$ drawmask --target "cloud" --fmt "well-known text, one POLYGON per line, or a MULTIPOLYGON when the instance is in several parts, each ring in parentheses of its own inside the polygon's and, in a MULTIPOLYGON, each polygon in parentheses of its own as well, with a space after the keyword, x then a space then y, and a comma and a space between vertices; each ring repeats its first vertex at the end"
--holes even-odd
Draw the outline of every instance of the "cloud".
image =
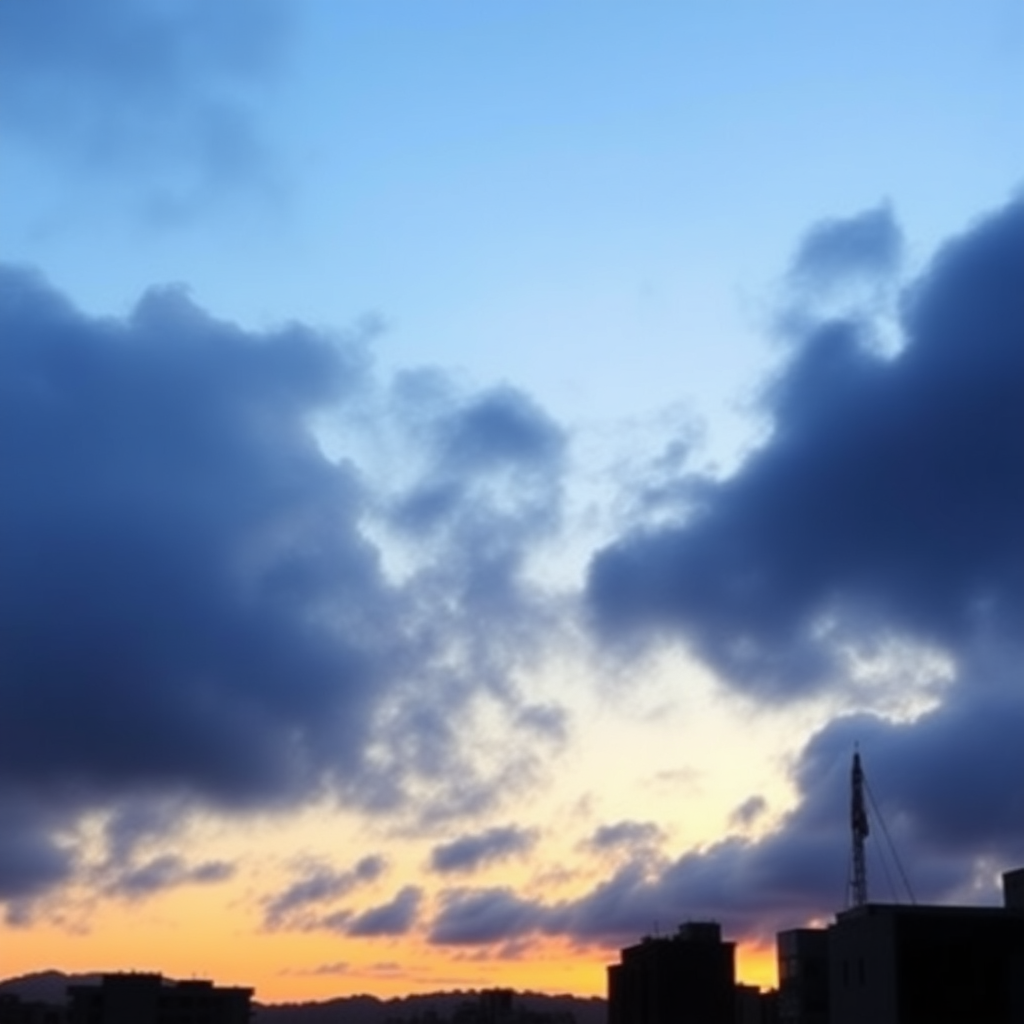
POLYGON ((733 685, 762 696, 792 696, 849 676, 851 649, 906 637, 954 656, 982 630, 1010 631, 1024 612, 1024 301, 1018 284, 1024 275, 1024 205, 1018 201, 997 212, 945 247, 904 297, 903 347, 891 358, 878 354, 867 322, 851 320, 816 322, 767 396, 773 425, 768 438, 734 474, 704 488, 701 502, 672 523, 634 529, 594 555, 586 587, 597 629, 606 637, 655 636, 680 638, 733 685))
MULTIPOLYGON (((713 482, 673 520, 634 530, 596 555, 587 590, 596 621, 607 637, 680 638, 732 685, 759 699, 791 698, 829 685, 862 695, 868 663, 890 699, 916 690, 931 661, 943 661, 943 686, 929 691, 930 708, 896 719, 881 713, 842 714, 811 738, 794 768, 799 802, 771 833, 756 839, 735 835, 659 867, 637 860, 562 911, 559 927, 578 937, 616 935, 639 928, 661 905, 723 920, 735 933, 768 938, 774 930, 825 917, 843 906, 849 843, 845 815, 850 754, 857 740, 879 792, 879 805, 919 900, 994 900, 996 871, 1024 862, 1024 805, 1010 779, 1024 777, 1018 737, 1024 729, 1024 695, 1017 670, 1024 601, 1024 317, 1024 204, 1015 200, 943 247, 902 299, 902 341, 893 355, 882 355, 867 316, 803 319, 801 343, 767 393, 772 431, 733 475, 713 482)), ((896 241, 886 213, 810 233, 796 262, 804 283, 827 282, 849 271, 890 270, 896 241)), ((875 830, 869 845, 872 884, 883 899, 899 896, 900 869, 885 853, 884 830, 875 830)), ((755 797, 733 821, 740 826, 761 807, 755 797)))
POLYGON ((360 885, 374 881, 381 876, 385 868, 385 860, 374 854, 363 858, 350 870, 340 872, 324 864, 310 864, 302 876, 279 894, 265 901, 264 922, 267 928, 293 927, 308 924, 309 918, 304 912, 310 907, 332 900, 347 894, 360 885))
POLYGON ((60 814, 58 809, 41 806, 29 794, 5 792, 0 788, 0 819, 4 824, 0 834, 0 900, 9 901, 8 917, 23 918, 26 913, 21 903, 72 877, 76 864, 75 853, 68 843, 59 836, 60 814))
POLYGON ((560 743, 566 739, 568 732, 568 714, 565 708, 552 704, 524 706, 516 719, 516 726, 534 733, 541 738, 551 740, 560 743))
POLYGON ((899 270, 903 246, 901 233, 889 206, 884 205, 847 218, 831 219, 820 222, 804 235, 793 259, 790 271, 791 281, 802 290, 827 289, 861 278, 887 278, 899 270))
POLYGON ((413 416, 415 403, 378 387, 363 348, 296 324, 256 333, 216 320, 175 289, 153 289, 125 319, 91 319, 30 271, 3 267, 0 282, 0 624, 6 640, 0 649, 0 802, 34 800, 8 856, 7 891, 27 892, 65 876, 69 865, 55 840, 30 872, 15 849, 35 848, 59 821, 70 827, 87 810, 108 816, 106 842, 116 860, 199 804, 233 812, 291 806, 327 792, 373 813, 451 814, 488 807, 522 783, 541 754, 531 703, 519 692, 514 673, 540 656, 551 619, 548 599, 523 578, 531 548, 557 518, 560 434, 539 409, 505 391, 469 396, 452 387, 420 417, 451 425, 442 450, 399 429, 407 459, 418 467, 409 486, 423 490, 436 472, 462 494, 407 574, 389 572, 375 537, 388 536, 394 481, 371 459, 331 455, 313 424, 327 418, 343 444, 360 429, 374 438, 413 416), (494 704, 535 738, 496 757, 471 721, 494 704), (499 430, 479 410, 499 406, 499 430), (474 446, 469 437, 478 421, 487 437, 474 446), (376 419, 358 425, 367 407, 376 419), (477 551, 472 538, 492 538, 477 551))
MULTIPOLYGON (((481 790, 470 775, 451 773, 447 806, 424 807, 424 823, 476 814, 499 792, 507 796, 523 790, 543 767, 546 753, 566 740, 565 710, 552 702, 541 705, 519 699, 515 682, 534 670, 564 635, 562 628, 572 610, 569 601, 532 583, 531 568, 561 527, 562 480, 566 471, 566 433, 529 398, 505 386, 468 396, 457 394, 449 380, 434 370, 399 373, 387 396, 388 420, 396 434, 390 442, 401 454, 392 461, 375 459, 381 483, 376 495, 388 534, 388 550, 406 574, 417 605, 406 621, 418 639, 406 680, 418 692, 433 682, 435 663, 444 672, 443 688, 460 690, 450 699, 474 701, 483 691, 499 702, 502 719, 512 731, 532 736, 517 752, 515 771, 500 771, 481 790)), ((465 730, 448 712, 449 701, 417 701, 398 709, 392 726, 405 737, 400 763, 436 774, 438 765, 450 763, 452 751, 477 742, 483 758, 494 756, 489 736, 465 730)))
POLYGON ((4 583, 0 585, 0 613, 15 637, 2 650, 9 714, 4 715, 0 778, 58 789, 193 791, 230 806, 315 785, 323 772, 357 768, 359 755, 343 756, 368 720, 373 687, 383 681, 371 662, 373 641, 381 635, 367 618, 392 602, 374 552, 358 535, 360 492, 350 468, 330 464, 318 454, 303 420, 310 410, 340 394, 358 371, 324 340, 295 327, 258 340, 208 318, 177 291, 151 292, 126 323, 87 320, 25 273, 7 271, 3 281, 3 384, 4 583))
POLYGON ((324 976, 343 975, 349 973, 351 966, 349 962, 345 961, 339 961, 321 964, 310 968, 287 970, 280 972, 284 974, 302 976, 324 976))
POLYGON ((226 185, 266 185, 270 162, 268 147, 257 126, 256 101, 284 62, 290 18, 282 5, 256 0, 242 7, 219 0, 182 0, 173 4, 142 0, 100 0, 84 5, 73 0, 52 0, 43 6, 28 0, 13 0, 0 6, 0 89, 7 98, 0 116, 8 144, 25 146, 45 159, 49 167, 74 166, 77 178, 116 178, 122 194, 144 182, 144 201, 151 213, 165 218, 182 216, 206 196, 227 194, 226 185))
POLYGON ((442 905, 431 926, 428 940, 435 945, 469 945, 497 943, 534 932, 540 928, 544 920, 545 910, 541 904, 522 899, 506 886, 479 890, 452 890, 442 895, 442 905))
MULTIPOLYGON (((1024 769, 1024 753, 1016 739, 1024 725, 1024 693, 1019 678, 1020 647, 1016 644, 993 655, 990 651, 970 661, 941 704, 910 722, 894 722, 879 716, 845 716, 832 721, 809 744, 800 769, 806 791, 814 792, 812 779, 830 763, 847 755, 854 741, 859 741, 880 807, 897 834, 912 850, 911 864, 947 859, 957 866, 957 884, 963 885, 980 863, 1024 864, 1024 794, 1012 782, 1024 769)), ((822 813, 821 805, 813 805, 818 818, 822 813)))
POLYGON ((124 800, 111 810, 104 824, 102 837, 105 848, 104 862, 101 871, 126 871, 134 861, 140 849, 157 842, 164 841, 178 826, 184 811, 180 801, 152 799, 140 800, 124 800))
POLYGON ((586 844, 592 848, 599 851, 618 849, 636 850, 656 847, 664 839, 662 830, 654 822, 622 821, 615 824, 600 826, 590 838, 586 844))
POLYGON ((462 469, 467 466, 492 469, 505 466, 532 466, 558 458, 563 447, 561 432, 543 415, 538 407, 517 390, 505 385, 481 396, 438 424, 437 442, 442 463, 462 469))
POLYGON ((1024 799, 1007 780, 1022 777, 1024 758, 1016 739, 1024 725, 1024 696, 1016 684, 988 689, 980 700, 966 686, 952 701, 910 722, 897 723, 869 714, 843 716, 830 723, 809 740, 795 769, 800 801, 774 831, 756 841, 733 836, 651 871, 650 865, 632 864, 588 895, 564 908, 560 926, 578 939, 618 939, 641 933, 664 907, 674 907, 680 918, 706 916, 723 921, 733 935, 770 940, 776 930, 828 918, 846 906, 850 840, 848 815, 850 762, 854 741, 859 741, 875 800, 869 805, 874 821, 867 852, 871 895, 881 901, 907 901, 911 894, 920 902, 998 903, 997 873, 1024 863, 1024 799), (896 852, 887 844, 888 831, 896 852))
MULTIPOLYGON (((949 699, 913 720, 897 722, 873 713, 840 715, 808 739, 793 768, 797 802, 772 831, 756 839, 736 834, 668 860, 641 848, 589 891, 575 898, 556 902, 522 898, 508 888, 460 889, 447 895, 431 927, 432 942, 491 946, 540 934, 564 936, 579 944, 617 945, 688 919, 718 919, 731 937, 770 943, 778 930, 826 920, 848 905, 850 849, 849 803, 851 759, 855 741, 860 746, 869 781, 872 828, 867 847, 870 895, 880 901, 999 903, 998 873, 1024 864, 1024 795, 1012 781, 1024 777, 1024 749, 1018 740, 1024 729, 1024 695, 1017 677, 1020 650, 1004 652, 995 665, 987 657, 951 689, 949 699)), ((634 829, 616 827, 601 834, 607 842, 630 838, 634 829)), ((763 813, 762 800, 756 797, 742 805, 743 815, 763 813)))
MULTIPOLYGON (((524 898, 508 889, 461 889, 447 895, 432 926, 432 941, 492 945, 546 933, 603 945, 626 942, 677 919, 714 917, 734 936, 770 940, 776 930, 827 918, 846 904, 850 756, 859 741, 886 828, 874 828, 868 850, 872 891, 881 899, 907 898, 885 836, 888 831, 919 901, 997 902, 996 874, 1024 862, 1024 798, 1012 781, 1023 777, 1024 691, 1021 687, 1019 623, 1024 619, 1024 273, 1024 204, 1015 201, 946 245, 903 297, 903 344, 894 355, 881 354, 866 318, 807 320, 802 344, 767 393, 773 430, 732 476, 678 489, 688 499, 678 513, 633 530, 594 557, 587 595, 604 639, 682 639, 731 684, 762 700, 796 696, 831 684, 858 693, 868 661, 889 694, 916 689, 930 662, 942 662, 943 686, 929 691, 930 706, 896 718, 877 712, 841 714, 810 738, 793 767, 797 803, 770 832, 755 838, 740 833, 669 860, 640 849, 584 895, 555 903, 524 898)), ((886 262, 886 249, 853 232, 864 248, 843 254, 817 240, 804 247, 802 260, 820 259, 825 277, 886 262)), ((733 823, 744 830, 765 811, 756 795, 737 809, 733 823)), ((884 237, 884 218, 869 222, 884 237)))
POLYGON ((163 854, 119 875, 104 886, 104 892, 109 895, 115 895, 131 899, 145 898, 159 892, 192 884, 208 885, 223 882, 234 876, 235 866, 223 861, 208 861, 190 866, 182 857, 172 854, 163 854))
POLYGON ((485 865, 506 859, 511 856, 527 852, 536 842, 537 837, 535 832, 511 826, 491 828, 481 833, 462 837, 449 843, 435 846, 431 854, 431 866, 434 871, 445 873, 474 871, 485 865))
POLYGON ((527 396, 507 386, 491 389, 461 402, 451 395, 447 383, 434 372, 402 375, 396 389, 395 406, 407 432, 416 434, 425 448, 424 472, 393 499, 390 522, 398 531, 415 537, 418 544, 444 546, 449 556, 458 557, 463 568, 465 544, 470 542, 480 582, 491 583, 498 574, 514 574, 521 562, 524 542, 550 532, 557 524, 560 507, 558 498, 566 445, 564 431, 527 396))
POLYGON ((370 909, 353 918, 347 925, 346 930, 349 935, 363 937, 393 936, 406 934, 412 927, 415 922, 423 896, 422 890, 414 886, 405 886, 390 902, 370 909))
POLYGON ((762 795, 753 795, 736 807, 730 816, 730 823, 736 827, 749 828, 764 815, 767 809, 767 802, 762 795))

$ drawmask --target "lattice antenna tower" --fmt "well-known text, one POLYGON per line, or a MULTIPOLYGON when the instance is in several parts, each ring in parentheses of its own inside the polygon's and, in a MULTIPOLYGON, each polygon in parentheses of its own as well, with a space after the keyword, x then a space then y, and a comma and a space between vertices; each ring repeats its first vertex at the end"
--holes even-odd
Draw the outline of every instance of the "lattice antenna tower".
POLYGON ((851 901, 853 907, 865 905, 868 901, 867 874, 865 852, 865 841, 869 833, 868 819, 864 797, 864 775, 860 759, 859 752, 855 749, 851 775, 851 824, 852 846, 851 901))

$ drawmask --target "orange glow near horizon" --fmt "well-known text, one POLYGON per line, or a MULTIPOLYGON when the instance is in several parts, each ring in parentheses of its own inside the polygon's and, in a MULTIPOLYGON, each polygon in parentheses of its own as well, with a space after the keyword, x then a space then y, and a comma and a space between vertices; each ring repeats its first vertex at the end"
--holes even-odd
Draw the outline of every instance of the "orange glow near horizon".
MULTIPOLYGON (((254 988, 257 1002, 272 1003, 316 1001, 355 995, 369 995, 384 999, 424 993, 506 987, 517 990, 600 998, 606 997, 606 967, 618 961, 618 949, 595 947, 580 949, 561 939, 537 939, 503 955, 492 948, 431 946, 418 939, 334 940, 311 934, 288 936, 229 934, 216 926, 204 937, 190 934, 188 941, 139 942, 128 926, 99 935, 81 935, 71 942, 65 932, 40 928, 26 934, 27 944, 5 955, 5 976, 26 974, 47 967, 71 973, 154 971, 171 978, 206 977, 221 985, 239 985, 254 988), (51 942, 62 951, 56 959, 47 958, 51 942)), ((737 944, 737 980, 764 989, 777 987, 774 949, 741 942, 737 944)))
POLYGON ((778 982, 777 973, 777 957, 774 948, 752 943, 738 942, 736 951, 737 971, 737 981, 750 985, 755 985, 764 990, 777 988, 778 982))
MULTIPOLYGON (((607 850, 590 844, 598 825, 629 821, 654 826, 660 834, 652 873, 689 850, 705 849, 731 830, 730 812, 754 792, 766 798, 773 811, 760 827, 769 829, 791 799, 783 768, 792 738, 785 722, 767 713, 744 727, 744 761, 738 762, 728 741, 735 711, 707 680, 695 676, 680 695, 673 689, 674 680, 651 674, 624 713, 581 691, 578 713, 590 723, 590 741, 569 750, 546 786, 488 820, 409 831, 339 808, 328 799, 286 812, 235 818, 197 814, 182 823, 170 851, 231 865, 235 874, 214 886, 182 886, 132 899, 84 881, 38 907, 36 917, 22 925, 0 922, 3 973, 8 977, 52 968, 73 974, 124 970, 156 971, 170 978, 208 977, 218 984, 253 987, 261 1002, 308 1001, 363 994, 387 998, 419 993, 500 987, 586 997, 606 995, 606 967, 618 960, 619 948, 576 944, 565 938, 535 936, 487 946, 431 946, 425 931, 449 888, 506 888, 541 908, 584 899, 636 854, 629 848, 607 850), (461 834, 511 823, 540 837, 530 853, 489 862, 465 875, 449 877, 432 869, 431 856, 437 846, 461 834), (373 854, 387 863, 382 875, 315 905, 301 906, 295 919, 274 930, 264 921, 268 901, 288 891, 313 866, 345 875, 360 857, 373 854), (419 923, 404 935, 357 938, 344 933, 344 916, 386 905, 407 884, 424 891, 419 923), (315 919, 340 912, 342 929, 334 933, 315 919)), ((776 986, 775 950, 737 939, 737 979, 764 988, 776 986)), ((165 852, 156 842, 140 851, 139 860, 165 852)), ((97 838, 90 852, 96 864, 102 865, 103 843, 97 838)), ((105 821, 99 817, 91 828, 100 837, 105 821)))

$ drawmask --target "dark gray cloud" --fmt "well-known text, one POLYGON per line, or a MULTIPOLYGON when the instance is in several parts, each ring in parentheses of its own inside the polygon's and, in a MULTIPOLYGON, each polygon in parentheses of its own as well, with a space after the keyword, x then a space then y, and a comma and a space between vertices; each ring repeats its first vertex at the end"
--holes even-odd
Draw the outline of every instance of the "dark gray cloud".
POLYGON ((180 839, 175 843, 175 834, 187 818, 187 808, 181 800, 156 798, 143 800, 129 798, 109 811, 102 829, 103 856, 82 866, 85 877, 105 895, 133 900, 141 900, 162 891, 189 885, 209 885, 229 880, 235 873, 235 865, 225 861, 212 860, 195 863, 178 853, 168 851, 169 846, 180 845, 180 839))
POLYGON ((136 195, 140 186, 151 213, 174 217, 185 213, 206 195, 225 195, 226 185, 266 183, 270 162, 267 144, 256 129, 255 106, 284 60, 291 16, 284 5, 257 0, 242 6, 220 0, 182 0, 173 4, 144 0, 96 0, 85 5, 74 0, 12 0, 0 6, 0 90, 5 98, 0 118, 7 144, 29 146, 46 160, 48 168, 74 168, 74 180, 113 173, 121 191, 136 195))
POLYGON ((523 899, 506 886, 475 890, 459 889, 442 894, 442 905, 430 928, 429 941, 438 945, 481 945, 498 943, 540 930, 547 915, 546 909, 542 904, 523 899))
POLYGON ((598 628, 605 636, 658 635, 681 638, 736 686, 761 694, 791 695, 845 676, 844 654, 856 643, 907 635, 955 654, 982 629, 1013 632, 1024 614, 1024 290, 1024 203, 1014 202, 945 247, 904 299, 903 348, 891 358, 879 355, 867 323, 850 320, 815 323, 768 395, 773 427, 767 439, 733 475, 704 488, 700 502, 671 525, 635 529, 596 555, 589 569, 588 594, 598 628))
POLYGON ((414 925, 423 896, 422 890, 414 886, 406 886, 388 903, 369 909, 351 919, 347 924, 346 931, 350 936, 369 937, 401 935, 406 934, 414 925))
POLYGON ((611 825, 601 825, 588 840, 587 845, 596 850, 627 849, 646 849, 658 846, 664 837, 661 828, 652 822, 622 821, 611 825))
POLYGON ((110 868, 122 868, 131 863, 138 850, 153 839, 163 839, 176 825, 182 813, 181 805, 173 801, 151 799, 142 801, 125 801, 110 812, 103 829, 103 838, 106 849, 105 864, 110 868))
MULTIPOLYGON (((918 900, 996 900, 996 873, 1024 862, 1024 744, 1024 690, 1019 683, 1020 627, 1024 619, 1024 279, 1024 204, 1017 202, 996 213, 944 248, 903 300, 903 345, 894 356, 881 355, 867 320, 809 321, 804 341, 768 394, 773 427, 767 439, 730 478, 679 482, 685 501, 677 516, 633 531, 594 557, 587 587, 599 628, 612 640, 635 636, 681 638, 733 684, 759 697, 792 696, 829 683, 854 685, 857 657, 875 657, 891 693, 899 693, 908 665, 894 654, 901 643, 916 645, 916 661, 940 655, 948 666, 944 686, 929 693, 934 706, 905 721, 868 713, 839 716, 810 739, 795 764, 797 803, 772 832, 756 839, 738 834, 668 861, 639 850, 587 894, 558 904, 526 899, 507 889, 462 889, 449 895, 433 924, 432 941, 494 945, 541 933, 567 936, 579 942, 618 943, 686 918, 716 918, 735 936, 770 939, 775 930, 826 917, 845 906, 850 850, 848 815, 850 757, 859 741, 880 810, 918 900)), ((867 221, 853 253, 839 247, 839 225, 804 246, 802 260, 821 259, 824 276, 886 262, 886 217, 867 221)), ((905 898, 900 873, 877 822, 868 846, 872 892, 880 899, 905 898)), ((756 796, 736 811, 743 829, 765 809, 756 796)))
POLYGON ((406 418, 406 426, 427 445, 427 472, 395 500, 391 516, 393 525, 423 542, 450 543, 453 533, 461 542, 472 541, 474 558, 487 574, 514 572, 523 558, 523 541, 555 527, 560 506, 551 498, 558 493, 566 446, 564 433, 530 398, 507 386, 493 389, 457 403, 439 389, 435 373, 428 376, 407 374, 397 389, 397 405, 406 418), (497 519, 503 528, 490 536, 497 519))
POLYGON ((191 865, 182 857, 172 854, 161 854, 131 869, 108 881, 104 888, 105 894, 119 896, 129 899, 141 899, 165 890, 196 884, 205 885, 214 884, 228 880, 235 874, 235 866, 227 862, 214 860, 191 865))
MULTIPOLYGON (((944 857, 957 866, 957 884, 965 884, 974 862, 1024 864, 1024 794, 1014 780, 1024 778, 1024 750, 1018 740, 1024 729, 1024 693, 1017 670, 1021 654, 1019 646, 969 664, 938 706, 910 722, 893 722, 877 716, 848 716, 833 721, 810 742, 802 762, 799 779, 808 795, 820 792, 813 780, 847 755, 854 742, 860 743, 878 801, 896 836, 914 853, 911 862, 926 863, 944 857)), ((817 796, 803 811, 808 818, 819 824, 828 812, 817 796)), ((925 878, 921 888, 933 888, 925 878)))
MULTIPOLYGON (((635 530, 595 556, 587 592, 605 636, 681 638, 728 682, 761 699, 789 697, 831 684, 859 693, 858 662, 873 658, 890 694, 912 693, 923 661, 940 656, 948 667, 945 686, 930 693, 935 706, 908 722, 870 714, 840 716, 810 740, 797 765, 798 805, 772 833, 757 840, 734 836, 655 871, 644 861, 628 865, 585 899, 560 909, 559 926, 580 937, 646 928, 660 905, 721 919, 740 934, 768 936, 774 931, 842 908, 849 843, 845 818, 850 754, 858 740, 879 792, 879 802, 918 898, 925 900, 995 898, 995 870, 1024 863, 1024 805, 1015 779, 1023 778, 1024 694, 1017 669, 1024 608, 1024 288, 1024 204, 1016 200, 947 244, 902 298, 902 342, 895 354, 882 355, 868 318, 802 322, 803 340, 767 394, 772 431, 732 476, 709 483, 672 524, 635 530), (908 641, 918 652, 909 660, 893 653, 908 641)), ((851 234, 840 224, 808 237, 797 262, 808 282, 818 259, 823 277, 887 262, 887 217, 868 218, 851 234)), ((877 829, 868 847, 879 898, 893 898, 900 871, 882 858, 885 837, 877 829)))
POLYGON ((284 927, 306 927, 310 920, 310 909, 345 895, 360 885, 374 881, 382 875, 386 866, 384 859, 377 855, 371 855, 363 858, 349 870, 339 871, 325 864, 309 864, 302 876, 280 893, 265 901, 264 922, 266 927, 272 929, 284 927))
POLYGON ((0 274, 0 628, 0 798, 26 807, 18 837, 9 837, 7 884, 25 893, 69 870, 63 846, 44 840, 58 818, 67 823, 87 809, 106 814, 108 855, 127 869, 140 846, 197 803, 235 811, 291 804, 329 791, 368 810, 449 813, 486 807, 509 790, 537 750, 492 757, 483 775, 459 720, 486 696, 528 729, 533 705, 522 698, 512 675, 538 653, 544 599, 521 578, 530 546, 557 517, 560 435, 541 411, 506 391, 474 397, 453 391, 429 411, 436 420, 460 424, 439 468, 436 446, 403 439, 422 467, 411 486, 424 489, 435 472, 465 493, 402 581, 389 577, 365 526, 390 530, 388 485, 375 483, 375 466, 329 456, 310 424, 327 409, 340 432, 355 429, 344 415, 378 394, 362 349, 296 325, 254 334, 214 319, 174 289, 153 290, 122 320, 85 317, 29 271, 6 268, 0 274), (492 403, 506 411, 492 462, 484 457, 490 441, 469 442, 478 411, 492 403), (525 500, 514 485, 517 478, 547 480, 525 500), (39 851, 35 869, 21 868, 20 844, 39 851), (506 536, 475 553, 471 538, 500 536, 506 536))
MULTIPOLYGON (((471 776, 451 779, 450 798, 442 816, 472 815, 480 811, 497 786, 509 794, 528 784, 550 750, 565 739, 564 711, 556 705, 523 704, 515 699, 514 680, 536 665, 560 634, 555 624, 567 614, 562 599, 540 592, 528 579, 529 560, 560 526, 566 443, 564 432, 533 401, 505 386, 469 396, 454 393, 450 382, 433 370, 399 374, 387 399, 401 450, 420 454, 411 472, 407 465, 379 502, 392 539, 414 567, 411 584, 417 596, 415 660, 410 661, 407 682, 420 691, 438 664, 447 678, 446 686, 463 687, 462 700, 485 688, 502 704, 502 713, 511 731, 529 733, 533 739, 519 748, 516 771, 499 775, 481 791, 471 776)), ((469 739, 447 710, 447 702, 415 701, 398 710, 394 724, 407 739, 402 762, 431 772, 469 739)), ((438 815, 427 813, 433 825, 438 815)))
POLYGON ((830 219, 817 223, 802 239, 793 260, 790 273, 792 281, 802 290, 827 289, 858 279, 889 277, 899 271, 903 245, 901 233, 889 206, 884 205, 847 218, 830 219))
POLYGON ((75 850, 59 836, 62 820, 59 809, 40 805, 25 793, 6 793, 0 790, 0 821, 4 822, 0 834, 0 901, 8 901, 8 917, 16 919, 23 916, 19 901, 27 900, 70 878, 76 866, 75 850))
POLYGON ((767 809, 767 803, 764 797, 760 795, 753 795, 736 807, 730 816, 730 822, 737 827, 749 827, 762 817, 767 809))
POLYGON ((474 871, 481 867, 529 851, 537 841, 537 834, 533 831, 511 826, 492 828, 478 834, 465 836, 448 843, 435 846, 431 854, 431 867, 438 872, 445 873, 474 871))
POLYGON ((304 422, 309 410, 341 393, 358 371, 325 341, 295 327, 258 340, 210 319, 176 292, 151 292, 126 323, 87 320, 28 274, 7 271, 0 287, 3 321, 0 468, 3 486, 0 609, 9 637, 0 651, 5 683, 0 780, 52 788, 190 790, 231 805, 316 784, 321 771, 356 768, 353 742, 368 724, 374 687, 384 681, 372 662, 380 633, 368 618, 393 602, 372 550, 359 535, 360 493, 351 468, 330 464, 319 454, 304 422))
POLYGON ((561 433, 542 413, 538 407, 518 390, 505 386, 486 393, 437 424, 437 443, 442 464, 462 472, 467 468, 485 468, 492 472, 507 466, 528 467, 549 463, 560 456, 564 443, 561 433))

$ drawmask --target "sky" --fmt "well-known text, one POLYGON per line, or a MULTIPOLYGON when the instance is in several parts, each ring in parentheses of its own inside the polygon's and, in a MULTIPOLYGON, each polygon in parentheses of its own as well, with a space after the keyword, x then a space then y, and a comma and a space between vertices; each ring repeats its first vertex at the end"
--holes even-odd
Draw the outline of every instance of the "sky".
POLYGON ((902 898, 900 864, 919 901, 999 903, 999 872, 1024 864, 1024 680, 1024 7, 1016 0, 838 4, 399 0, 8 0, 0 6, 0 946, 0 977, 40 970, 147 970, 253 986, 264 1002, 498 986, 600 996, 619 948, 688 920, 720 920, 746 981, 773 984, 775 931, 829 920, 848 900, 850 759, 860 749, 879 822, 868 841, 869 893, 881 901, 902 898))

